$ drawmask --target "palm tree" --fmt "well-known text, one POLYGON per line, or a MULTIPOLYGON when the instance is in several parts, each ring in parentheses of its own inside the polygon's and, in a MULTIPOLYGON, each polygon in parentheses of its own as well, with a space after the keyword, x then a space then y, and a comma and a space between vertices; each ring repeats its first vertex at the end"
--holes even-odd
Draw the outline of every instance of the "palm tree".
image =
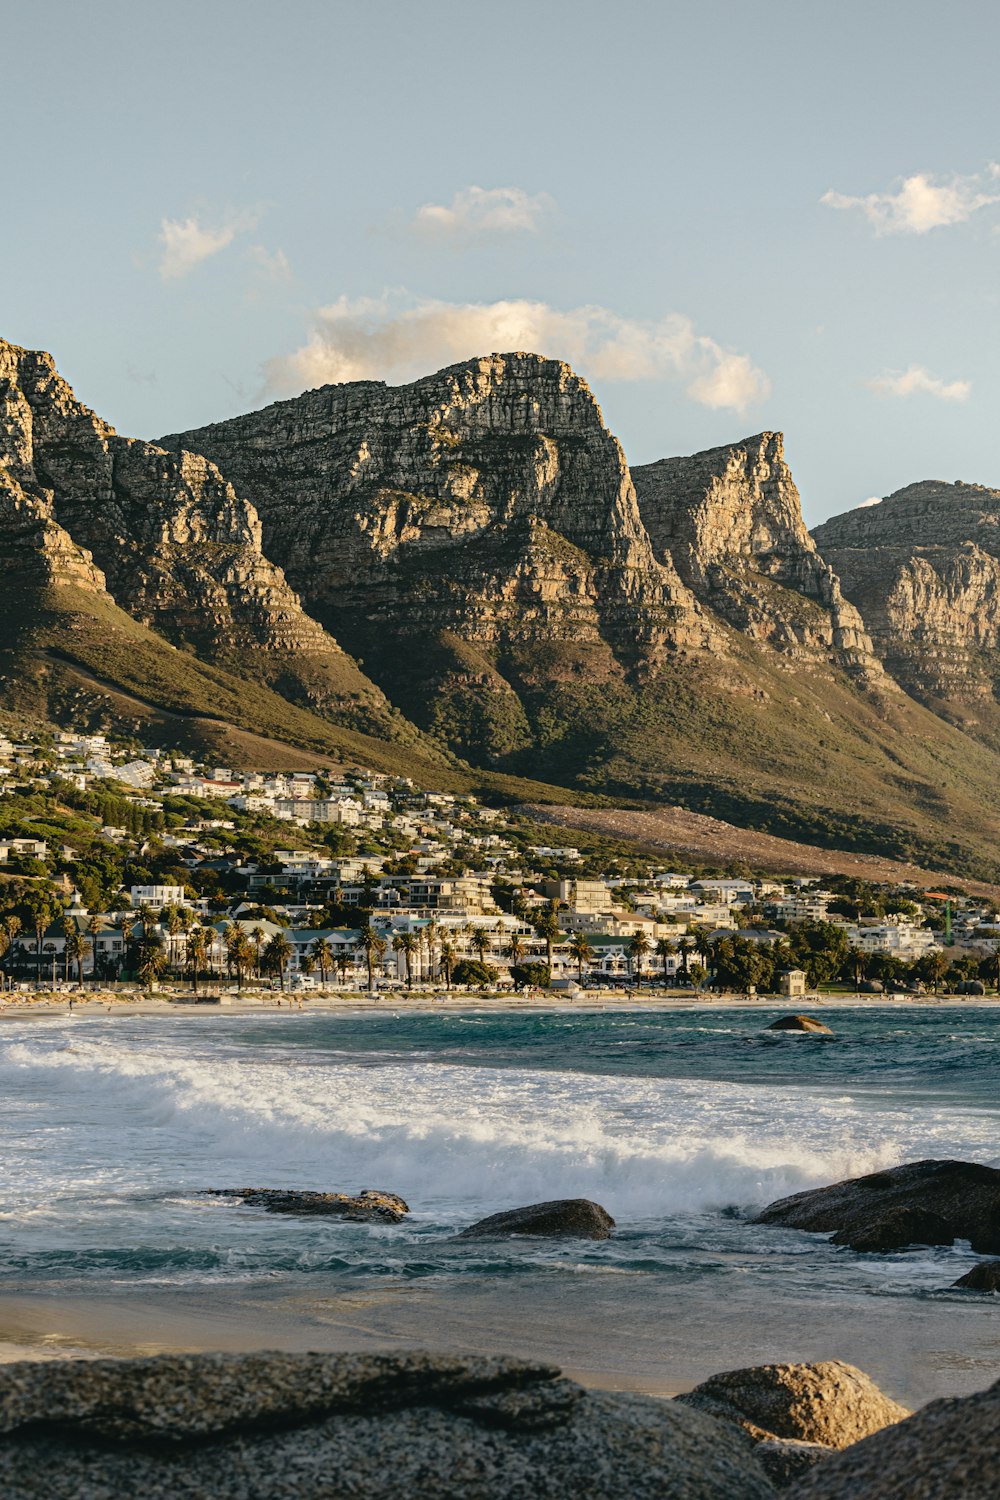
POLYGON ((77 963, 78 973, 78 986, 82 989, 82 981, 83 961, 89 946, 73 919, 67 919, 65 925, 65 970, 67 981, 69 976, 70 961, 77 963))
POLYGON ((435 951, 439 929, 439 925, 436 918, 432 915, 428 920, 424 932, 424 937, 427 946, 428 960, 428 977, 433 980, 435 976, 435 951))
POLYGON ((144 935, 148 938, 154 924, 155 920, 153 913, 149 905, 145 903, 141 903, 137 910, 137 918, 143 928, 144 935))
POLYGON ((264 954, 264 963, 269 972, 278 974, 280 989, 284 991, 284 983, 285 969, 293 953, 292 945, 283 932, 279 931, 270 938, 264 954))
POLYGON ((150 993, 153 989, 153 985, 166 964, 166 956, 160 943, 152 936, 145 936, 139 944, 137 972, 150 993))
POLYGON ((198 983, 199 969, 204 966, 207 949, 208 935, 204 927, 196 923, 187 934, 186 947, 186 964, 191 973, 194 995, 198 995, 198 983))
POLYGON ((259 980, 261 969, 261 954, 265 939, 265 935, 264 930, 258 925, 254 926, 250 933, 250 938, 254 947, 255 958, 254 962, 255 972, 259 980))
POLYGON ((79 933, 75 920, 71 917, 67 916, 63 919, 62 926, 64 937, 64 982, 69 983, 70 964, 76 957, 76 947, 72 940, 79 937, 79 933))
POLYGON ((553 945, 561 936, 561 931, 555 909, 551 908, 537 919, 535 925, 537 934, 546 942, 546 961, 551 975, 553 956, 553 945))
POLYGON ((381 959, 387 950, 388 945, 386 939, 368 922, 361 930, 359 944, 365 956, 368 978, 368 988, 370 993, 374 988, 374 969, 376 961, 381 959))
POLYGON ((301 973, 307 977, 311 976, 316 967, 316 960, 308 953, 302 956, 299 961, 299 968, 301 973))
POLYGON ((54 912, 47 898, 39 893, 33 893, 28 903, 35 934, 36 960, 36 985, 40 983, 42 948, 44 933, 53 920, 54 912))
POLYGON ((491 938, 487 930, 481 926, 472 927, 469 935, 470 945, 477 953, 480 962, 484 962, 486 954, 490 948, 491 938))
POLYGON ((507 952, 512 967, 518 966, 523 958, 525 951, 525 945, 520 935, 516 933, 512 934, 508 945, 507 952))
MULTIPOLYGON (((5 961, 9 955, 13 955, 13 939, 21 928, 21 920, 13 914, 4 918, 0 925, 0 962, 5 961)), ((11 976, 8 972, 8 983, 11 976)))
POLYGON ((346 983, 346 976, 351 964, 351 957, 346 951, 342 951, 337 954, 335 961, 340 977, 341 986, 346 983))
POLYGON ((101 926, 100 918, 95 914, 90 916, 87 926, 90 942, 90 949, 93 955, 92 970, 92 979, 96 977, 97 973, 97 939, 101 926))
POLYGON ((678 949, 686 984, 690 981, 689 961, 691 950, 691 945, 686 936, 681 939, 678 949))
POLYGON ((446 988, 450 990, 452 982, 452 975, 458 956, 456 948, 448 939, 442 943, 440 952, 441 960, 441 966, 444 972, 446 981, 446 988))
POLYGON ((859 986, 864 976, 865 962, 866 956, 863 950, 855 945, 850 945, 847 951, 847 961, 853 975, 855 986, 859 986))
POLYGON ((664 988, 668 983, 668 977, 667 960, 677 952, 676 946, 671 939, 662 937, 656 941, 655 949, 656 955, 662 960, 664 988))
POLYGON ((331 946, 327 938, 315 939, 311 947, 311 952, 319 969, 321 984, 325 987, 328 973, 333 966, 333 954, 331 946))
POLYGON ((589 966, 593 959, 594 953, 587 937, 582 931, 577 931, 572 934, 567 950, 577 963, 579 981, 582 986, 583 981, 584 965, 589 966))
POLYGON ((167 949, 170 966, 176 968, 176 939, 183 926, 180 910, 176 905, 169 905, 161 909, 160 919, 168 934, 168 942, 167 949))
POLYGON ((403 954, 406 974, 406 986, 409 991, 412 987, 412 959, 418 948, 418 940, 413 932, 404 932, 393 937, 392 943, 393 951, 403 954))
POLYGON ((644 931, 640 930, 632 934, 627 946, 630 962, 634 964, 634 971, 639 981, 641 981, 643 960, 650 949, 650 941, 644 931))

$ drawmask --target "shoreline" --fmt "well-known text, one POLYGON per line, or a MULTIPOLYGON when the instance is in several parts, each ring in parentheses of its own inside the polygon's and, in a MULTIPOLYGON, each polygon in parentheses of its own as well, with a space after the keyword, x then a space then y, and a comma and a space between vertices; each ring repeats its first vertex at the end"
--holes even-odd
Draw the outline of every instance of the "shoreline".
POLYGON ((315 1014, 369 1015, 470 1013, 515 1013, 592 1014, 608 1012, 667 1013, 690 1011, 783 1011, 794 1015, 813 1010, 989 1009, 1000 1005, 1000 996, 928 995, 810 994, 801 997, 687 994, 640 997, 621 991, 563 999, 556 995, 483 994, 477 991, 395 992, 370 995, 356 991, 311 993, 307 995, 234 991, 195 1000, 188 992, 148 996, 136 992, 10 993, 0 996, 0 1021, 33 1017, 93 1018, 109 1015, 165 1015, 195 1017, 266 1015, 293 1016, 315 1014))

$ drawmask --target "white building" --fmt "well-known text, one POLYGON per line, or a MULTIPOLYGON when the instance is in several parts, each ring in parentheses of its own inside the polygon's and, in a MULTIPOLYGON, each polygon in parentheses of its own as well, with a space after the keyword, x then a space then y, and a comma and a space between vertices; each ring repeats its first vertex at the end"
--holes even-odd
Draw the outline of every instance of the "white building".
POLYGON ((166 905, 186 905, 184 887, 177 885, 152 885, 132 885, 130 892, 130 903, 133 908, 146 905, 157 909, 166 905))

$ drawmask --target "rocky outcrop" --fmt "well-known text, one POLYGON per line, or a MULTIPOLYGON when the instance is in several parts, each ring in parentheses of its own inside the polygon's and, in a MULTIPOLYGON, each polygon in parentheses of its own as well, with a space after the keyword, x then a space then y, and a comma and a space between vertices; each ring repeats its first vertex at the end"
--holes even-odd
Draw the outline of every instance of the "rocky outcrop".
POLYGON ((914 1244, 950 1244, 956 1239, 969 1240, 974 1251, 986 1254, 1000 1253, 1000 1170, 974 1163, 933 1159, 916 1162, 787 1197, 768 1206, 754 1222, 834 1235, 834 1242, 859 1250, 890 1250, 914 1244))
POLYGON ((994 1293, 1000 1292, 1000 1260, 982 1261, 953 1283, 954 1287, 970 1290, 994 1293))
POLYGON ((201 455, 169 452, 150 444, 123 438, 76 398, 48 355, 0 342, 0 493, 8 497, 0 522, 4 537, 17 539, 20 519, 9 510, 27 506, 45 519, 34 545, 50 559, 58 581, 106 589, 130 615, 184 649, 278 687, 288 696, 358 728, 399 731, 388 703, 319 624, 305 613, 281 571, 262 553, 260 521, 252 505, 201 455))
POLYGON ((209 1190, 209 1196, 235 1198, 250 1206, 264 1208, 267 1212, 309 1216, 329 1216, 357 1222, 399 1223, 409 1211, 408 1205, 397 1195, 377 1190, 363 1190, 356 1195, 342 1193, 259 1188, 209 1190))
POLYGON ((616 1221, 599 1205, 585 1198, 550 1201, 496 1213, 478 1221, 461 1232, 459 1238, 475 1238, 519 1235, 557 1237, 571 1237, 601 1240, 609 1238, 616 1221))
POLYGON ((937 706, 952 704, 952 714, 974 729, 987 709, 986 730, 992 727, 991 711, 1000 692, 1000 491, 972 484, 925 481, 905 487, 882 500, 832 518, 813 532, 814 541, 842 580, 845 592, 861 613, 888 671, 914 696, 937 706))
POLYGON ((844 668, 882 681, 882 670, 858 612, 843 596, 838 578, 819 553, 802 520, 800 496, 784 458, 783 434, 764 432, 734 444, 689 456, 661 460, 632 470, 642 517, 658 556, 670 556, 682 578, 700 601, 743 633, 799 660, 829 659, 844 668))
POLYGON ((786 1492, 790 1500, 916 1500, 995 1500, 1000 1462, 1000 1383, 972 1397, 933 1401, 906 1420, 862 1440, 817 1467, 786 1492))
POLYGON ((431 1354, 339 1355, 265 1353, 14 1364, 0 1369, 0 1485, 7 1500, 87 1500, 99 1496, 212 1496, 214 1500, 325 1500, 336 1493, 374 1500, 520 1500, 532 1494, 554 1500, 621 1493, 633 1500, 734 1500, 765 1500, 774 1493, 745 1438, 731 1427, 671 1402, 586 1392, 549 1367, 502 1359, 437 1357, 431 1354))
POLYGON ((812 1033, 830 1035, 834 1034, 828 1026, 812 1017, 805 1015, 792 1015, 778 1018, 765 1029, 771 1031, 798 1033, 812 1033))
POLYGON ((833 1449, 842 1449, 910 1415, 908 1410, 884 1394, 864 1372, 840 1361, 825 1361, 813 1364, 782 1364, 743 1368, 716 1375, 675 1399, 710 1415, 737 1425, 757 1443, 783 1440, 820 1444, 833 1449))
POLYGON ((654 558, 625 460, 586 384, 563 363, 517 352, 472 360, 399 388, 371 382, 325 387, 246 416, 162 439, 167 446, 194 449, 217 463, 253 501, 264 522, 264 548, 280 563, 312 613, 350 649, 397 702, 465 753, 495 761, 537 742, 542 718, 563 704, 579 715, 586 692, 620 693, 637 677, 648 678, 667 653, 706 647, 715 633, 668 557, 654 558))

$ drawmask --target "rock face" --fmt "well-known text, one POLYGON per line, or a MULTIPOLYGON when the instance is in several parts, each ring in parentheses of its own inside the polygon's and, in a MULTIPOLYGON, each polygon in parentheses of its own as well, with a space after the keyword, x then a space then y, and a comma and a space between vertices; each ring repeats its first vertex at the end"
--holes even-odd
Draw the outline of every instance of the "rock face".
POLYGON ((585 1198, 550 1201, 496 1213, 481 1220, 461 1231, 461 1238, 474 1238, 519 1235, 557 1237, 573 1237, 600 1240, 609 1238, 616 1221, 599 1205, 585 1198))
POLYGON ((834 1232, 834 1242, 859 1250, 889 1250, 917 1243, 950 1244, 956 1239, 968 1239, 977 1253, 1000 1253, 1000 1170, 977 1164, 948 1160, 923 1160, 787 1197, 769 1205, 755 1221, 820 1233, 834 1232))
POLYGON ((954 718, 990 737, 995 729, 995 706, 1000 683, 1000 491, 973 484, 926 481, 906 486, 880 502, 835 517, 815 530, 813 539, 840 576, 847 595, 859 609, 889 672, 914 696, 949 711, 954 718))
POLYGON ((809 1033, 832 1035, 831 1029, 823 1023, 808 1015, 794 1015, 779 1018, 770 1024, 766 1029, 770 1031, 809 1033))
POLYGON ((1000 1260, 983 1261, 952 1284, 956 1287, 985 1292, 1000 1292, 1000 1260))
POLYGON ((409 1211, 408 1204, 397 1195, 377 1190, 364 1190, 356 1195, 333 1192, 300 1191, 277 1189, 246 1188, 213 1190, 210 1195, 238 1199, 251 1206, 264 1208, 268 1212, 298 1215, 339 1217, 350 1221, 399 1223, 409 1211))
POLYGON ((668 1495, 677 1500, 765 1500, 774 1493, 741 1433, 675 1403, 587 1393, 548 1367, 501 1359, 446 1359, 424 1354, 370 1356, 260 1354, 162 1357, 146 1360, 14 1364, 0 1369, 0 1481, 6 1500, 92 1500, 111 1495, 142 1495, 149 1500, 210 1495, 215 1500, 325 1500, 334 1495, 358 1495, 370 1500, 523 1500, 528 1494, 558 1500, 619 1493, 638 1500, 668 1495))
POLYGON ((995 1500, 1000 1462, 1000 1383, 973 1397, 933 1401, 905 1421, 863 1440, 822 1464, 786 1492, 790 1500, 918 1500, 995 1500))
POLYGON ((36 517, 34 551, 47 558, 59 581, 108 592, 130 615, 188 651, 279 687, 289 697, 329 713, 355 728, 385 730, 394 726, 390 706, 334 641, 302 608, 280 569, 262 554, 260 521, 252 505, 201 455, 174 452, 122 437, 78 401, 47 354, 0 343, 0 494, 8 498, 0 519, 6 537, 23 530, 29 512, 36 517))
POLYGON ((684 581, 704 604, 743 633, 795 658, 829 658, 850 671, 882 678, 882 670, 857 610, 843 597, 837 576, 819 553, 802 520, 800 497, 784 458, 782 434, 765 432, 733 445, 637 467, 632 470, 642 516, 658 556, 670 556, 684 581))
POLYGON ((810 1364, 786 1364, 744 1368, 715 1375, 676 1400, 738 1426, 756 1442, 783 1440, 820 1444, 833 1449, 844 1448, 910 1415, 909 1411, 884 1394, 864 1372, 837 1360, 810 1364))

